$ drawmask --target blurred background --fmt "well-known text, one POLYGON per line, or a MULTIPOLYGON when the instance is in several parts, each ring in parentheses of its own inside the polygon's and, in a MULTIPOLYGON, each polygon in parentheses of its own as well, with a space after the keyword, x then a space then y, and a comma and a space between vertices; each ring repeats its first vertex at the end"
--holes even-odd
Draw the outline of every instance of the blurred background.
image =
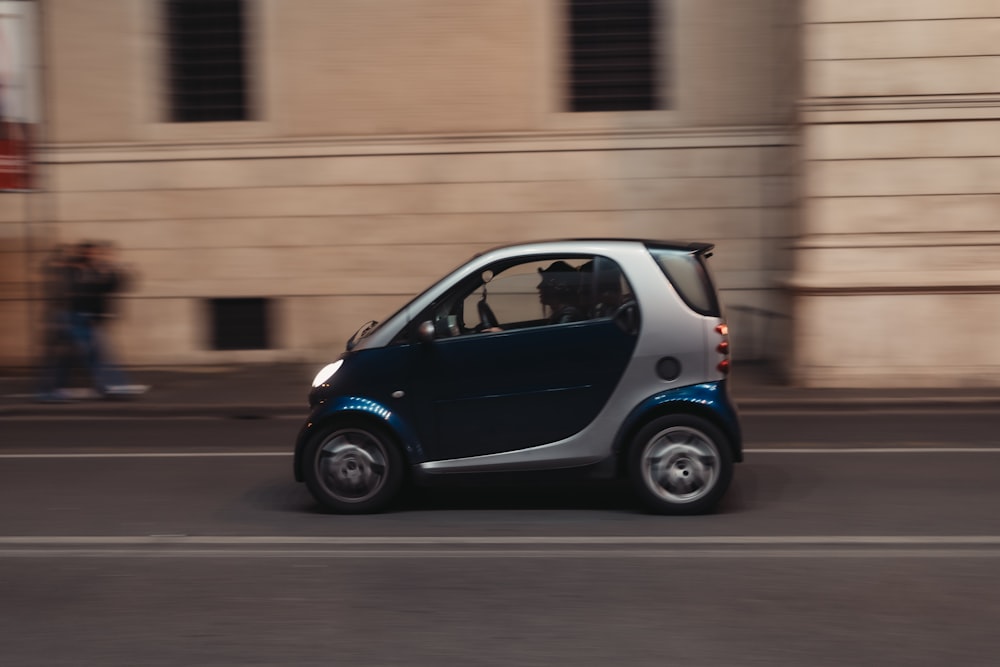
POLYGON ((31 367, 39 357, 45 259, 55 245, 91 239, 110 241, 135 274, 113 333, 125 364, 148 365, 329 361, 361 323, 386 316, 448 270, 485 248, 523 240, 592 236, 708 241, 718 245, 711 263, 730 319, 735 362, 770 367, 788 384, 817 387, 1000 386, 1000 350, 990 340, 1000 317, 1000 194, 1000 59, 995 46, 1000 20, 983 9, 991 3, 920 0, 0 0, 0 367, 31 367))

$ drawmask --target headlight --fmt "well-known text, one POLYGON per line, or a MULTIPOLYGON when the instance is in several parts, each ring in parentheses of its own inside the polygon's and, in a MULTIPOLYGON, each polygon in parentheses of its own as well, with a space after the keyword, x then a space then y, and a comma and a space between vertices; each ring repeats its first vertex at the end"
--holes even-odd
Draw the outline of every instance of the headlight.
POLYGON ((343 360, 339 360, 323 367, 315 377, 312 383, 314 388, 326 383, 339 369, 343 365, 343 360))

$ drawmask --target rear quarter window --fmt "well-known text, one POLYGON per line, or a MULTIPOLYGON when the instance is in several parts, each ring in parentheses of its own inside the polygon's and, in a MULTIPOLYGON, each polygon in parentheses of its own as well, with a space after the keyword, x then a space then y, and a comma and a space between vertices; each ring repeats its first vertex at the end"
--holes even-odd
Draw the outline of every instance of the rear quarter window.
POLYGON ((720 316, 720 311, 713 283, 707 267, 705 258, 696 253, 681 251, 650 248, 650 252, 665 275, 686 304, 694 311, 707 316, 720 316))

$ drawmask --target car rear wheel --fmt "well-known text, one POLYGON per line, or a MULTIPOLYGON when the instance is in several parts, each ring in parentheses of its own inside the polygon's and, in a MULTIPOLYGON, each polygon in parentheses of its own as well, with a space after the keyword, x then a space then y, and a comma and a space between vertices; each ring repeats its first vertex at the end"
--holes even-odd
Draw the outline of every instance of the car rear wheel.
POLYGON ((403 478, 403 458, 395 444, 383 429, 367 424, 336 424, 321 431, 310 441, 305 451, 304 477, 309 491, 325 509, 339 513, 357 514, 378 512, 385 508, 399 492, 403 478))
POLYGON ((633 441, 629 451, 628 470, 631 483, 640 498, 651 511, 663 514, 700 514, 713 511, 725 493, 732 477, 733 465, 729 443, 720 430, 704 419, 687 415, 674 415, 656 418, 641 429, 633 441))

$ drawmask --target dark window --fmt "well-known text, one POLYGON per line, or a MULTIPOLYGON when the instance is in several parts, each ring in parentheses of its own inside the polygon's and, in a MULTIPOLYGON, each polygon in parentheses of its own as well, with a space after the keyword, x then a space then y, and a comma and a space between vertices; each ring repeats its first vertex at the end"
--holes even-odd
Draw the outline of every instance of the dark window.
POLYGON ((688 306, 700 314, 711 316, 720 316, 720 310, 716 294, 706 262, 707 255, 695 254, 654 248, 650 248, 650 252, 666 276, 688 306))
POLYGON ((242 121, 248 118, 247 102, 246 25, 245 0, 166 0, 166 9, 171 120, 177 122, 242 121))
POLYGON ((270 301, 264 298, 217 298, 209 300, 209 306, 211 326, 211 349, 220 350, 237 350, 270 349, 269 325, 270 301))
POLYGON ((574 112, 648 110, 662 108, 664 104, 660 99, 659 46, 659 25, 656 8, 657 0, 567 0, 569 8, 569 108, 574 112))

